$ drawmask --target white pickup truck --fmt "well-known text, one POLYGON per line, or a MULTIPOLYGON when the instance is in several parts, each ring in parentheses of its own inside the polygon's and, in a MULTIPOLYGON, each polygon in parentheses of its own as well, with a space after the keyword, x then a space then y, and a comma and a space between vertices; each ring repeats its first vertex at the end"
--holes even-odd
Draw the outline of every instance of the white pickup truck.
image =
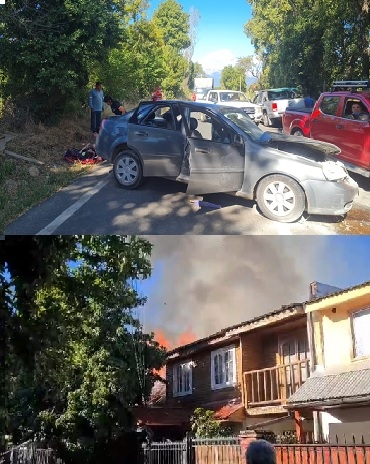
POLYGON ((244 93, 240 91, 230 90, 210 90, 207 94, 206 101, 221 105, 225 105, 233 107, 241 108, 254 120, 255 115, 255 111, 257 106, 248 99, 244 93))
POLYGON ((281 124, 282 116, 288 106, 290 108, 303 107, 305 106, 304 99, 297 88, 278 88, 274 89, 259 90, 253 101, 256 106, 255 117, 255 121, 258 125, 261 121, 265 127, 276 125, 277 122, 281 124))

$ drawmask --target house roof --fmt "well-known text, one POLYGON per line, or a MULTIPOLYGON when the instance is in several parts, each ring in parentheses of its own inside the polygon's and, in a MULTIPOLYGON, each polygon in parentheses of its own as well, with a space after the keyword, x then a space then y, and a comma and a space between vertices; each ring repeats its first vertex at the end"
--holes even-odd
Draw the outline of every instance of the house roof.
POLYGON ((208 336, 178 347, 167 352, 167 357, 169 358, 182 352, 192 348, 196 349, 201 347, 202 345, 215 340, 220 339, 219 341, 231 339, 241 333, 261 327, 265 325, 274 323, 282 319, 300 314, 304 314, 304 307, 302 303, 291 303, 293 304, 281 306, 279 309, 273 311, 240 323, 228 327, 208 336))
POLYGON ((231 419, 234 413, 235 413, 245 408, 244 407, 239 401, 239 403, 229 404, 224 405, 215 411, 215 418, 219 420, 226 420, 231 419))
POLYGON ((305 302, 306 305, 312 304, 332 297, 351 292, 351 291, 359 289, 370 285, 370 281, 366 281, 362 283, 345 289, 341 289, 338 291, 331 293, 326 294, 320 297, 314 297, 310 300, 305 302))
POLYGON ((133 413, 136 420, 141 420, 149 426, 179 426, 188 424, 193 413, 193 409, 181 407, 176 408, 172 407, 152 407, 138 406, 134 409, 133 413))
POLYGON ((366 400, 370 400, 370 368, 355 370, 334 374, 314 375, 307 379, 306 381, 287 401, 286 407, 290 408, 297 407, 305 407, 317 405, 332 405, 359 402, 366 400))

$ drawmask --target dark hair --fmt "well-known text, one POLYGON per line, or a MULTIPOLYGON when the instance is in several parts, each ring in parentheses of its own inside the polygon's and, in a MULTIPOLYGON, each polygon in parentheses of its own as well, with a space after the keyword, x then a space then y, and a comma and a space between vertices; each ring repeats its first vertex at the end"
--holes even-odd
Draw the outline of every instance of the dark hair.
POLYGON ((112 97, 108 96, 105 96, 104 98, 104 102, 107 103, 111 101, 112 101, 112 97))
POLYGON ((97 83, 96 81, 96 86, 98 86, 102 85, 102 83, 98 81, 97 83))
POLYGON ((257 440, 251 442, 248 447, 246 451, 246 464, 276 464, 276 453, 274 447, 268 442, 264 440, 257 440))

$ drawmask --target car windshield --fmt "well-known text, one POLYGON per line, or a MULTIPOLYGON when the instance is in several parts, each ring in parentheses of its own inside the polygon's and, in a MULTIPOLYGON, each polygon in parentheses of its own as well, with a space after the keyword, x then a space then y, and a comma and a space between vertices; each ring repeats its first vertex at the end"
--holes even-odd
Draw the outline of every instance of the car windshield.
POLYGON ((220 113, 225 117, 232 122, 245 133, 255 142, 259 142, 260 143, 269 141, 267 139, 265 140, 265 132, 260 129, 256 125, 244 111, 237 109, 225 108, 220 109, 220 113))
POLYGON ((244 93, 235 91, 236 92, 220 92, 220 101, 223 102, 234 101, 249 102, 249 100, 245 95, 244 93))

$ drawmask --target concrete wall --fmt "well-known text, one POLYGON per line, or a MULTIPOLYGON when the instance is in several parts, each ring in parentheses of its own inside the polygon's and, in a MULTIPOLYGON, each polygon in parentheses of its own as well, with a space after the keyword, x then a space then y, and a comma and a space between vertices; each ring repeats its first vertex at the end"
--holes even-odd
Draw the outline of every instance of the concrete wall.
POLYGON ((370 407, 359 407, 355 408, 333 409, 329 411, 320 413, 320 417, 322 425, 322 432, 324 437, 329 439, 331 443, 339 442, 340 443, 353 443, 354 439, 358 443, 362 443, 362 437, 364 437, 366 443, 368 443, 370 439, 370 407))

